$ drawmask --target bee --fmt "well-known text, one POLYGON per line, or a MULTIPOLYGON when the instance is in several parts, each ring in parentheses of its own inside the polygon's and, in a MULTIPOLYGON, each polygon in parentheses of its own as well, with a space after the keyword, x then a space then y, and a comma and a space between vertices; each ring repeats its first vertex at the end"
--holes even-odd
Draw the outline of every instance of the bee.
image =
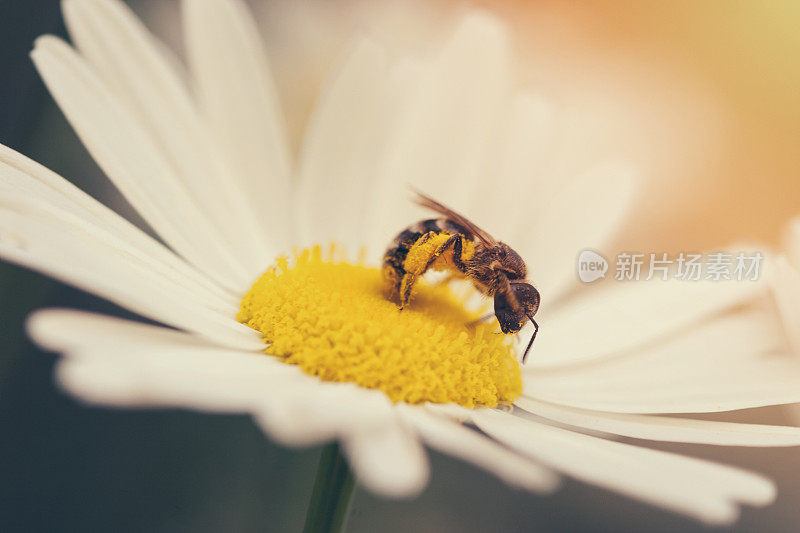
POLYGON ((387 298, 396 302, 401 310, 409 303, 416 281, 429 269, 450 271, 453 276, 470 280, 479 292, 494 298, 494 314, 503 333, 518 333, 529 319, 536 327, 522 357, 523 364, 538 332, 539 327, 534 318, 540 303, 540 295, 537 289, 526 280, 527 268, 519 254, 506 244, 498 241, 467 218, 420 192, 416 192, 416 203, 441 215, 441 218, 423 220, 405 229, 396 236, 384 255, 382 270, 387 298))

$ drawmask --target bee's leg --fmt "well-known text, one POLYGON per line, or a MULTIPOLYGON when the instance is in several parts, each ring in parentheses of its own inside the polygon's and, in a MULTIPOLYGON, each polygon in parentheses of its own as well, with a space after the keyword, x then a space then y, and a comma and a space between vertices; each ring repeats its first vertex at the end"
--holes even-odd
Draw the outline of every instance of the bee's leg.
MULTIPOLYGON (((465 236, 457 234, 444 241, 431 255, 425 263, 425 265, 420 271, 413 274, 408 274, 403 280, 400 290, 400 310, 404 307, 411 298, 411 290, 416 282, 418 277, 424 274, 439 257, 446 252, 448 248, 453 247, 453 255, 454 261, 457 261, 456 265, 464 265, 461 261, 461 249, 462 251, 461 240, 465 236)), ((436 233, 432 232, 424 236, 425 240, 436 233)))
POLYGON ((397 302, 399 302, 401 281, 404 272, 401 267, 399 270, 392 262, 385 261, 382 272, 383 276, 383 282, 384 294, 387 299, 397 302))
MULTIPOLYGON (((432 253, 426 262, 425 266, 417 272, 413 273, 407 273, 402 280, 401 285, 400 310, 409 302, 413 287, 419 276, 423 275, 440 256, 452 246, 454 263, 461 271, 464 266, 461 257, 463 248, 462 241, 464 237, 460 234, 454 234, 441 244, 437 250, 432 253)), ((437 233, 429 232, 418 241, 420 245, 437 233)))
POLYGON ((413 288, 419 276, 415 274, 411 273, 406 273, 403 277, 400 284, 400 303, 399 307, 401 311, 408 303, 410 299, 413 288))
POLYGON ((450 237, 431 255, 426 264, 423 272, 427 271, 433 263, 439 257, 451 247, 453 248, 453 261, 456 267, 463 271, 464 264, 461 258, 463 247, 463 240, 464 236, 460 234, 455 234, 450 237))
POLYGON ((464 236, 460 234, 456 236, 458 237, 453 246, 453 261, 456 267, 462 272, 466 272, 466 265, 462 258, 464 243, 464 236))
MULTIPOLYGON (((399 307, 401 311, 409 302, 413 288, 418 278, 428 269, 427 264, 425 268, 418 272, 410 272, 406 271, 399 282, 398 290, 399 294, 399 307)), ((412 246, 416 247, 424 244, 437 233, 435 232, 431 231, 421 236, 412 246)))

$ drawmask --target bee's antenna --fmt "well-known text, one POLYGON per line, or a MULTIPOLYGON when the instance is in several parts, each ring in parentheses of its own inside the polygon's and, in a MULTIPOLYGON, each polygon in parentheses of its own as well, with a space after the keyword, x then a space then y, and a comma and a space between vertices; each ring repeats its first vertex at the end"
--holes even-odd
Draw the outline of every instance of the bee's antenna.
POLYGON ((527 346, 522 358, 522 362, 524 365, 529 351, 535 339, 538 332, 539 327, 537 322, 533 318, 531 315, 527 315, 535 327, 534 332, 527 346))

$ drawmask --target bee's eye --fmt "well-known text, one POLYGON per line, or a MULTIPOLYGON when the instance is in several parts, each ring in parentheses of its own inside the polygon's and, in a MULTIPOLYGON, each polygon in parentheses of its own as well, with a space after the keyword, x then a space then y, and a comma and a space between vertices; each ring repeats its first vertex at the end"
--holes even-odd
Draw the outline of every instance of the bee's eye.
POLYGON ((520 303, 531 316, 535 315, 538 310, 540 302, 540 295, 537 289, 528 283, 514 283, 511 286, 515 296, 520 303))

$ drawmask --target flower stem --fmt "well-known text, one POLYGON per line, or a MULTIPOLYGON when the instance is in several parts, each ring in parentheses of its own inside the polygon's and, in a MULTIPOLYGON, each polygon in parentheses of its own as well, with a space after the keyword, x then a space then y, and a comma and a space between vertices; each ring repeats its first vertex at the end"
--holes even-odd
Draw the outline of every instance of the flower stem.
POLYGON ((340 451, 338 443, 332 443, 323 448, 317 472, 314 486, 305 522, 304 533, 338 533, 343 531, 349 511, 351 499, 355 485, 355 480, 351 471, 340 451))

